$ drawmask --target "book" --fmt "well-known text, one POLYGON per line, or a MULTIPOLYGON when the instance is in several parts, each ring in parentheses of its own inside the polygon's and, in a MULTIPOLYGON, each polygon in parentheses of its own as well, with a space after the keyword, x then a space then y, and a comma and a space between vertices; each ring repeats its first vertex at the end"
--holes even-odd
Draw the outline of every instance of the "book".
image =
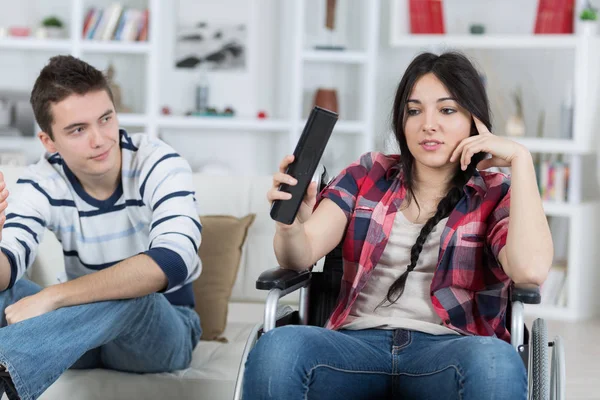
POLYGON ((573 34, 574 9, 574 0, 539 0, 534 31, 535 34, 573 34))
POLYGON ((412 34, 441 34, 445 33, 443 14, 443 7, 442 0, 410 0, 409 4, 410 26, 412 34))

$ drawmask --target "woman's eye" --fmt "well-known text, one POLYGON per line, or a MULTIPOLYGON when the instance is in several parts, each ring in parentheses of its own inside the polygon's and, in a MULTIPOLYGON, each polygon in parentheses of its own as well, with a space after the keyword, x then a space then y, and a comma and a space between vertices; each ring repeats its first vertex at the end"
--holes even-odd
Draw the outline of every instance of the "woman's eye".
POLYGON ((418 115, 420 112, 420 110, 414 109, 408 109, 407 111, 407 115, 412 116, 418 115))
POLYGON ((441 112, 444 114, 448 114, 446 115, 452 114, 456 112, 457 111, 451 108, 442 108, 441 112))

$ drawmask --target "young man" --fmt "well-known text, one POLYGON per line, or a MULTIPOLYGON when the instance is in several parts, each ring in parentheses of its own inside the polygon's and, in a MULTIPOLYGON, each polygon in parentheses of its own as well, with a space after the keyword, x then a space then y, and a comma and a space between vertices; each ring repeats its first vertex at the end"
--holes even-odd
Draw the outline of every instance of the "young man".
POLYGON ((187 368, 201 332, 199 319, 193 308, 194 300, 191 282, 199 276, 201 267, 197 253, 201 237, 201 228, 193 190, 191 170, 187 162, 164 143, 141 134, 130 136, 118 127, 118 119, 106 79, 100 71, 71 56, 56 56, 42 70, 31 93, 31 103, 41 131, 38 136, 47 151, 40 161, 26 170, 8 199, 4 181, 0 177, 0 310, 4 310, 0 332, 0 387, 10 398, 35 399, 68 368, 90 368, 99 367, 132 372, 162 372, 187 368), (67 281, 44 289, 22 277, 33 261, 45 228, 52 230, 63 246, 67 281))

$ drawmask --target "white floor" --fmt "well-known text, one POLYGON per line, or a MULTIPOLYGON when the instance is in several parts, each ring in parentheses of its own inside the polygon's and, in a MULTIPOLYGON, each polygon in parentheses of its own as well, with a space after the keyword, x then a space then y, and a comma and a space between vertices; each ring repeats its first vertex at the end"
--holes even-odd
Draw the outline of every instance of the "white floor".
POLYGON ((600 399, 600 320, 576 322, 553 321, 547 320, 549 341, 556 335, 560 335, 564 339, 565 349, 567 383, 566 396, 567 400, 581 400, 600 399))

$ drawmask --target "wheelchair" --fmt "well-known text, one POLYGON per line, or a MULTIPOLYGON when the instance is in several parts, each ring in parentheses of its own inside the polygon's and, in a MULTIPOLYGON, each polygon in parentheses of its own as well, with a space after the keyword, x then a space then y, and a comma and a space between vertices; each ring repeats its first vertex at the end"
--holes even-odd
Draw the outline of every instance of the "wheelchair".
MULTIPOLYGON (((246 360, 251 350, 263 334, 279 326, 292 325, 309 325, 323 327, 337 303, 343 271, 342 245, 341 243, 327 255, 321 273, 308 270, 301 272, 280 268, 273 268, 262 273, 256 282, 256 289, 268 291, 264 314, 264 323, 255 325, 247 340, 239 367, 234 396, 234 400, 243 399, 242 387, 246 360), (298 290, 300 297, 298 311, 288 305, 280 306, 279 299, 298 290)), ((524 321, 524 304, 539 304, 541 300, 539 287, 534 285, 518 285, 512 284, 509 291, 510 299, 506 319, 508 328, 511 334, 511 344, 523 360, 528 376, 528 400, 565 400, 566 378, 564 351, 564 342, 560 336, 554 337, 553 341, 549 342, 546 324, 543 319, 537 319, 532 323, 531 335, 524 321), (550 346, 552 350, 551 360, 549 354, 550 346)), ((321 188, 325 187, 321 176, 321 188)))

